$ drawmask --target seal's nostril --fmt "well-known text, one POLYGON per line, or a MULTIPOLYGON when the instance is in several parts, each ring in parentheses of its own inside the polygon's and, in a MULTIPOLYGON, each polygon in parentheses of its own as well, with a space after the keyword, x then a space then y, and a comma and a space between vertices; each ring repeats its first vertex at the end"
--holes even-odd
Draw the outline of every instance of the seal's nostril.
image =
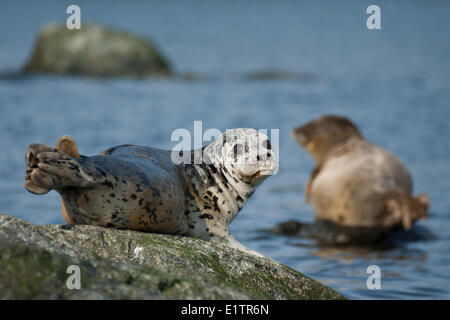
POLYGON ((26 160, 28 167, 32 168, 33 169, 38 168, 37 163, 38 165, 38 160, 32 152, 28 152, 26 156, 26 160))

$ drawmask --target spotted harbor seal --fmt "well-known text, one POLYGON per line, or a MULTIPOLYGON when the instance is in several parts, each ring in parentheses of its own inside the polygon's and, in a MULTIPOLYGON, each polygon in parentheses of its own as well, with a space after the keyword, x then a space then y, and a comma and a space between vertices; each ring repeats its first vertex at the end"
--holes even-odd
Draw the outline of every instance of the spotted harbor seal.
MULTIPOLYGON (((173 151, 135 145, 122 145, 110 148, 97 155, 88 157, 79 155, 75 141, 66 136, 60 138, 55 148, 41 144, 30 144, 26 154, 27 168, 25 178, 25 188, 33 194, 44 194, 54 189, 62 196, 62 210, 65 221, 70 224, 84 224, 187 236, 220 242, 226 242, 236 247, 243 248, 231 235, 228 225, 236 216, 256 189, 265 179, 276 171, 277 163, 275 154, 266 135, 253 129, 233 129, 228 130, 202 149, 203 158, 198 162, 186 161, 176 164, 172 161, 173 151)), ((192 161, 198 150, 191 150, 187 158, 192 161)), ((185 159, 186 154, 179 154, 185 159)))
POLYGON ((311 122, 292 130, 292 135, 312 156, 316 162, 316 166, 312 173, 306 188, 306 198, 309 203, 312 199, 316 214, 316 221, 328 221, 345 227, 380 228, 394 228, 399 226, 408 230, 417 219, 426 220, 429 200, 427 195, 421 194, 416 197, 412 196, 412 181, 409 173, 402 163, 391 153, 367 141, 351 121, 342 117, 329 115, 320 117, 311 122))

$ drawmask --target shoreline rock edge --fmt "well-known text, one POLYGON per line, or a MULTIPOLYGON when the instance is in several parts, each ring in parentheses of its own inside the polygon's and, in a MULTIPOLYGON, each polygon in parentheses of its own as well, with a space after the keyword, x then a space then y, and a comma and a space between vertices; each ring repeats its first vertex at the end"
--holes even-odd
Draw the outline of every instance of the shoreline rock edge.
POLYGON ((114 229, 83 225, 46 225, 38 226, 0 213, 0 299, 346 299, 334 290, 300 273, 269 258, 261 258, 224 246, 192 238, 114 229), (66 286, 67 278, 71 275, 66 272, 68 265, 79 265, 81 272, 81 290, 69 290, 66 286))

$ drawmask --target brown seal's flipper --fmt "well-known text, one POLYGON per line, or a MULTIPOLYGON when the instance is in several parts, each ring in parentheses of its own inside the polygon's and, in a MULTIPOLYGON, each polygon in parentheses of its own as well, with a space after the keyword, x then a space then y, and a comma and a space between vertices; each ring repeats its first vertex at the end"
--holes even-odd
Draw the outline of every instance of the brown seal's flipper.
POLYGON ((417 197, 412 197, 402 190, 386 191, 385 198, 385 213, 387 213, 386 222, 391 225, 395 225, 396 224, 389 221, 399 221, 405 230, 409 230, 415 221, 419 219, 423 221, 427 219, 428 213, 429 199, 426 194, 421 194, 417 197))
MULTIPOLYGON (((70 137, 66 135, 57 140, 56 149, 61 152, 65 153, 72 156, 76 158, 80 158, 78 151, 78 149, 74 140, 70 137)), ((73 224, 73 222, 70 218, 66 208, 62 199, 61 202, 61 207, 63 219, 69 224, 73 224)))
POLYGON ((419 220, 424 221, 427 219, 428 215, 428 210, 430 201, 428 196, 426 194, 422 193, 420 195, 416 197, 412 197, 412 211, 414 214, 414 218, 417 219, 421 219, 419 220))
POLYGON ((318 166, 314 168, 309 179, 307 186, 305 190, 305 195, 307 203, 310 203, 311 199, 311 194, 312 190, 311 190, 313 182, 315 178, 319 173, 321 169, 321 166, 318 166))

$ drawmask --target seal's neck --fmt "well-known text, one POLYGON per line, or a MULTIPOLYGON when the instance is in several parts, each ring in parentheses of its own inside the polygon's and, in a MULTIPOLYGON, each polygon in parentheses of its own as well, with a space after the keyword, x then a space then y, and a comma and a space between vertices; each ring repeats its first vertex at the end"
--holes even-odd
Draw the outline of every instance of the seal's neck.
POLYGON ((336 153, 341 154, 347 152, 354 145, 366 140, 360 136, 355 135, 346 139, 328 146, 315 149, 317 150, 310 151, 315 161, 317 166, 321 165, 329 158, 336 155, 336 153))
POLYGON ((232 221, 245 204, 249 197, 253 194, 254 186, 246 184, 234 177, 222 166, 212 165, 206 156, 202 163, 182 164, 183 168, 182 171, 185 178, 185 192, 187 201, 185 215, 198 211, 222 218, 228 223, 232 221))

